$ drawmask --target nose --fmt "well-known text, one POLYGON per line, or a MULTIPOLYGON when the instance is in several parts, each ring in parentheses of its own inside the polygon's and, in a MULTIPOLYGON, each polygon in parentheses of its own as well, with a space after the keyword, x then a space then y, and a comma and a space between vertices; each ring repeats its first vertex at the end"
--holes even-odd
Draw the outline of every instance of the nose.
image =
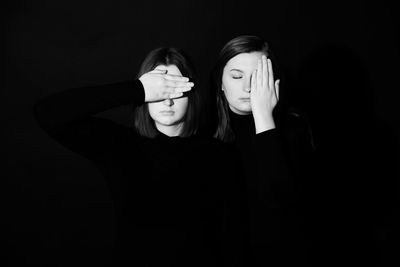
POLYGON ((244 85, 244 91, 246 92, 250 92, 251 90, 251 78, 249 77, 250 78, 246 78, 244 85))
POLYGON ((168 106, 172 106, 174 103, 173 99, 168 99, 170 98, 166 99, 163 101, 164 105, 168 106))

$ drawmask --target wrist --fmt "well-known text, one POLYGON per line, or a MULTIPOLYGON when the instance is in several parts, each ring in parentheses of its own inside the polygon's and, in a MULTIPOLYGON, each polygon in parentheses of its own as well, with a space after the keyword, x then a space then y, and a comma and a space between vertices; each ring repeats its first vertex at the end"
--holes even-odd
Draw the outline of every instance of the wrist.
POLYGON ((273 129, 276 127, 275 124, 272 114, 265 115, 261 116, 258 116, 253 114, 253 118, 254 118, 256 134, 269 130, 273 129))

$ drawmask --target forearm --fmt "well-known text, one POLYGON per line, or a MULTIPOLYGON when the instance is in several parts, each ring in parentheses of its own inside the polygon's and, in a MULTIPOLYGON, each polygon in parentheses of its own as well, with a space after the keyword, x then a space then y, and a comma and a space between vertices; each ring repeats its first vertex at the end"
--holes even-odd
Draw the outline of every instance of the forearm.
POLYGON ((102 156, 107 154, 122 143, 123 143, 127 134, 126 127, 105 119, 92 116, 98 113, 121 105, 128 104, 139 105, 144 102, 144 90, 139 80, 112 84, 71 89, 45 97, 37 102, 34 107, 34 115, 40 127, 50 136, 65 147, 92 160, 98 161, 102 156))
POLYGON ((34 114, 41 127, 62 125, 115 107, 127 104, 139 105, 144 103, 144 90, 140 80, 133 80, 135 81, 119 82, 120 83, 69 89, 65 91, 45 97, 36 102, 34 106, 34 114))
POLYGON ((278 207, 284 206, 293 188, 291 174, 287 156, 286 156, 282 139, 277 129, 271 129, 256 135, 253 145, 257 169, 256 171, 257 175, 257 181, 260 198, 265 199, 271 206, 278 207))

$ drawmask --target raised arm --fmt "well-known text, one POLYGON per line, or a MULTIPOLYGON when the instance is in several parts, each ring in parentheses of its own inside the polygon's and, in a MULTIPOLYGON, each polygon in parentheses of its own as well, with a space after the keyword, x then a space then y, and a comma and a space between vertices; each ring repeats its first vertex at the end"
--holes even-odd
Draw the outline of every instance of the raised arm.
POLYGON ((140 79, 136 80, 103 85, 69 89, 62 92, 44 97, 34 104, 34 115, 38 123, 43 130, 53 138, 66 147, 73 151, 90 158, 97 157, 108 150, 117 142, 121 142, 130 132, 127 128, 108 120, 93 116, 99 113, 122 105, 129 105, 138 106, 147 102, 160 100, 169 97, 178 97, 185 91, 190 90, 192 83, 189 83, 187 78, 166 74, 159 71, 152 71, 141 76, 140 79))
POLYGON ((273 110, 277 104, 279 96, 279 80, 275 81, 272 66, 271 60, 267 59, 264 54, 261 59, 258 60, 258 64, 257 68, 253 73, 251 77, 251 92, 250 90, 252 112, 255 124, 255 129, 257 134, 275 128, 275 123, 273 117, 273 110))
POLYGON ((104 85, 70 89, 54 94, 45 97, 36 102, 34 106, 34 115, 40 127, 49 135, 64 146, 75 152, 91 159, 97 155, 98 157, 106 149, 115 136, 123 132, 123 127, 111 121, 95 117, 96 114, 121 105, 128 104, 139 105, 144 103, 144 92, 142 84, 139 80, 104 85))

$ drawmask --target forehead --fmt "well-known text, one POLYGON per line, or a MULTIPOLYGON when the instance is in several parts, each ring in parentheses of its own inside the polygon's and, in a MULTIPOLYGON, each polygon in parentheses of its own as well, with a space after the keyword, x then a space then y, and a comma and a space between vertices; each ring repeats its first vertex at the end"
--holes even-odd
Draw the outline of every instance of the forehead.
POLYGON ((160 70, 168 70, 168 72, 166 73, 170 74, 182 76, 182 74, 179 69, 176 65, 159 65, 155 67, 155 69, 160 70))
POLYGON ((250 53, 243 53, 239 54, 232 58, 228 61, 225 67, 226 70, 236 69, 244 71, 251 71, 257 67, 258 59, 260 59, 263 54, 264 56, 264 53, 260 52, 252 52, 250 53))

